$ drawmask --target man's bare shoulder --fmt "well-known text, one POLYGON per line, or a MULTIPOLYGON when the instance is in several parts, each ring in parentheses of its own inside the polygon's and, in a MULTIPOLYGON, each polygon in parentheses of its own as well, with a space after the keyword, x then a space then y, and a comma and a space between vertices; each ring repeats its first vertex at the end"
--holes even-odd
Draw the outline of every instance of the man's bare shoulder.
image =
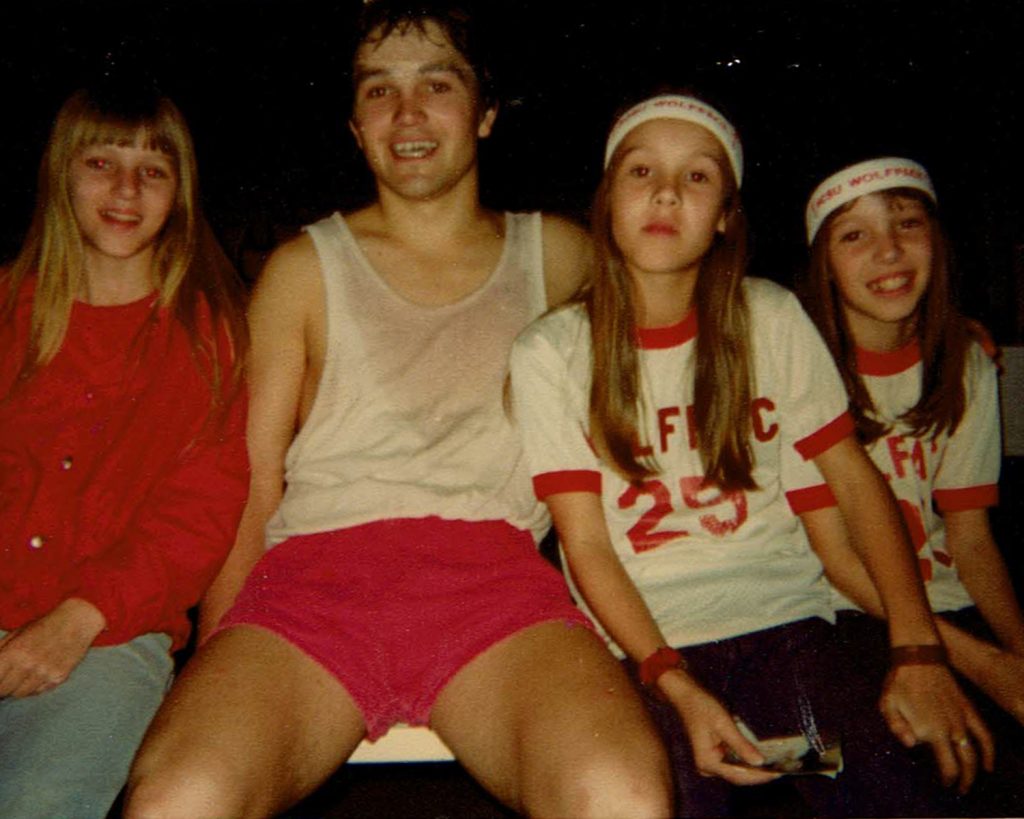
POLYGON ((345 223, 352 235, 358 239, 375 238, 384 238, 389 234, 377 202, 369 206, 344 214, 345 223))
POLYGON ((322 299, 322 283, 320 259, 312 239, 308 234, 304 233, 277 247, 267 260, 257 282, 253 297, 253 306, 288 311, 304 308, 322 299))
POLYGON ((542 221, 542 234, 544 253, 544 267, 548 306, 556 306, 571 297, 589 280, 593 263, 593 251, 589 235, 578 223, 561 216, 545 214, 542 221))
POLYGON ((308 276, 319 275, 320 269, 320 261, 313 240, 308 233, 304 232, 278 246, 269 257, 263 271, 261 278, 272 277, 289 274, 299 276, 308 276))

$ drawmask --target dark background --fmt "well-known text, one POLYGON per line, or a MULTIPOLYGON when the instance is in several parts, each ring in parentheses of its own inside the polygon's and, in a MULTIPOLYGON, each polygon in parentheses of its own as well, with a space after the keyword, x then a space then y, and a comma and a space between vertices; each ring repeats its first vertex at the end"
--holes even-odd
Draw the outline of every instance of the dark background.
MULTIPOLYGON (((483 190, 489 205, 517 209, 540 207, 583 217, 597 180, 604 136, 615 109, 657 83, 694 85, 726 108, 744 137, 748 171, 743 191, 755 240, 752 272, 787 283, 803 260, 802 209, 811 187, 839 165, 880 153, 901 153, 921 160, 932 173, 964 277, 962 304, 1004 343, 1024 340, 1021 275, 1024 234, 1019 196, 1021 4, 870 2, 855 0, 745 3, 734 0, 630 0, 599 11, 596 3, 498 0, 480 4, 505 97, 496 132, 482 149, 483 190)), ((102 72, 151 74, 185 112, 196 138, 206 210, 229 252, 252 272, 252 260, 292 229, 338 207, 352 207, 370 195, 369 181, 345 125, 348 103, 348 38, 359 3, 306 0, 223 0, 138 3, 119 0, 7 3, 0 19, 0 94, 5 110, 0 169, 0 258, 15 254, 33 205, 36 166, 54 113, 69 92, 102 72)))
MULTIPOLYGON (((1004 344, 1024 342, 1024 224, 1020 198, 1022 4, 948 1, 787 0, 757 3, 734 0, 627 0, 600 11, 597 3, 493 0, 480 9, 491 32, 504 101, 494 136, 482 147, 482 181, 486 203, 499 208, 552 210, 583 218, 598 177, 605 133, 616 108, 656 84, 691 85, 714 96, 740 129, 748 159, 744 196, 753 232, 752 272, 788 284, 804 258, 802 212, 811 188, 840 165, 881 153, 910 155, 927 165, 938 188, 942 212, 960 259, 962 304, 1004 344)), ((0 260, 15 255, 32 209, 37 165, 53 116, 67 94, 103 72, 151 74, 184 111, 196 138, 205 208, 228 251, 252 277, 259 258, 296 227, 336 208, 355 207, 373 192, 348 130, 348 41, 359 1, 235 0, 132 2, 121 0, 6 2, 0 13, 0 149, 0 260)), ((291 816, 508 816, 455 766, 349 766, 293 812, 291 816)), ((1003 503, 993 517, 999 541, 1012 555, 1021 541, 1020 500, 1024 493, 1024 458, 1004 460, 1003 503)), ((743 814, 771 816, 786 797, 743 814)), ((1010 564, 1018 581, 1024 573, 1017 555, 1010 564)))

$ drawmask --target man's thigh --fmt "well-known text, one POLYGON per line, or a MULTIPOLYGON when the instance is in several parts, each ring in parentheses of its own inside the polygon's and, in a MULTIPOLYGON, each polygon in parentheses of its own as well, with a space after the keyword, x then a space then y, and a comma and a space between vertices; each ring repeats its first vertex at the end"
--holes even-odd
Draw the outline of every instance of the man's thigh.
POLYGON ((237 626, 215 634, 187 665, 154 720, 133 768, 129 804, 185 805, 188 799, 229 815, 270 815, 316 788, 351 753, 365 733, 362 717, 344 688, 330 673, 292 644, 272 632, 253 626, 237 626))
POLYGON ((497 797, 520 810, 552 803, 546 799, 578 771, 581 778, 593 760, 606 760, 610 777, 624 770, 638 772, 638 779, 657 785, 669 781, 664 754, 648 716, 625 673, 596 636, 585 628, 553 620, 526 628, 492 646, 464 667, 441 692, 431 715, 431 727, 437 731, 469 771, 497 797))
POLYGON ((0 817, 105 816, 127 778, 129 765, 146 729, 167 689, 173 668, 169 651, 171 639, 163 634, 147 634, 121 645, 91 649, 64 683, 44 693, 25 698, 0 700, 0 817))

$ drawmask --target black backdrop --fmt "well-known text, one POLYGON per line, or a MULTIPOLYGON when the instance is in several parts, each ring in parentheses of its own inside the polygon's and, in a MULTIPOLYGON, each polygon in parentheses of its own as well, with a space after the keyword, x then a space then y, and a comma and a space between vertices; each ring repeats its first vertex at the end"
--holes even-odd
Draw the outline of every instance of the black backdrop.
MULTIPOLYGON (((729 110, 744 139, 748 171, 743 193, 754 232, 753 272, 787 283, 803 258, 802 209, 808 190, 837 163, 883 151, 907 153, 931 169, 965 277, 960 300, 1005 343, 1024 340, 1021 276, 1024 233, 1020 200, 1021 4, 1014 2, 870 2, 863 0, 744 2, 737 0, 634 0, 607 3, 492 0, 479 10, 491 33, 504 99, 496 133, 483 148, 483 189, 489 205, 519 209, 541 207, 583 217, 598 176, 604 131, 615 108, 655 83, 688 84, 709 92, 729 110)), ((36 165, 53 114, 67 93, 103 71, 151 73, 184 110, 196 137, 206 211, 231 252, 262 251, 284 232, 336 207, 352 207, 369 194, 369 182, 346 129, 348 34, 360 3, 299 0, 217 0, 138 3, 121 0, 46 0, 0 11, 0 93, 4 108, 0 175, 0 258, 15 253, 32 207, 36 165)))

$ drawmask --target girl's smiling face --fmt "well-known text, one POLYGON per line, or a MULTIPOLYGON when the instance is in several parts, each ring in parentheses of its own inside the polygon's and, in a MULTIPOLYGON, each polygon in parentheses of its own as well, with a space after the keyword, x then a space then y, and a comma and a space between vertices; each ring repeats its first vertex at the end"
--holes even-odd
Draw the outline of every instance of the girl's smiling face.
POLYGON ((879 351, 898 349, 909 341, 914 331, 920 302, 930 282, 933 256, 933 226, 931 216, 925 204, 915 198, 891 193, 879 192, 862 196, 834 218, 828 228, 828 252, 829 268, 841 299, 846 321, 858 346, 879 351))
POLYGON ((609 196, 612 236, 630 273, 635 277, 658 274, 695 276, 717 233, 725 230, 725 202, 731 183, 728 161, 721 143, 704 127, 688 121, 668 119, 655 119, 641 124, 627 135, 616 152, 609 196))
POLYGON ((152 256, 156 239, 167 220, 175 201, 177 178, 173 161, 166 153, 142 146, 141 131, 134 144, 97 144, 85 147, 73 158, 69 178, 69 190, 73 211, 85 245, 87 264, 100 265, 113 261, 148 261, 152 256))

